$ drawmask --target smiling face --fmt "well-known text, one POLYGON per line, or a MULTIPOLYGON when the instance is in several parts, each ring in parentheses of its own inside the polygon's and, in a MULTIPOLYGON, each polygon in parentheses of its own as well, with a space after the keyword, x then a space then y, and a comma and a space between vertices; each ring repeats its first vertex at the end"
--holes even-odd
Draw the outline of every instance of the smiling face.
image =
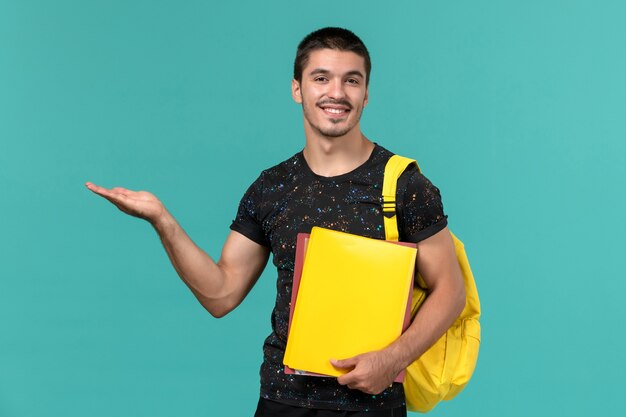
POLYGON ((318 134, 327 137, 342 137, 355 129, 359 130, 359 122, 363 109, 367 103, 368 97, 365 63, 362 57, 353 52, 330 49, 320 49, 311 52, 306 66, 302 72, 302 81, 292 80, 292 94, 295 101, 303 106, 305 125, 305 131, 318 134))

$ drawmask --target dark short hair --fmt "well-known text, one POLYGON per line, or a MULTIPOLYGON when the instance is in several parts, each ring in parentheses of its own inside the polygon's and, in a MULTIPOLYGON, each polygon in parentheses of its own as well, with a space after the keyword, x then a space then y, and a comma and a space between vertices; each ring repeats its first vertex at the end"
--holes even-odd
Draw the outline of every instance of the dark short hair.
POLYGON ((300 43, 298 47, 294 63, 294 77, 298 82, 302 82, 303 69, 307 65, 310 53, 316 50, 325 49, 332 49, 342 51, 347 51, 355 53, 363 58, 365 62, 366 78, 366 85, 369 84, 371 68, 371 62, 368 50, 360 38, 347 29, 335 27, 327 27, 315 31, 306 36, 300 43))

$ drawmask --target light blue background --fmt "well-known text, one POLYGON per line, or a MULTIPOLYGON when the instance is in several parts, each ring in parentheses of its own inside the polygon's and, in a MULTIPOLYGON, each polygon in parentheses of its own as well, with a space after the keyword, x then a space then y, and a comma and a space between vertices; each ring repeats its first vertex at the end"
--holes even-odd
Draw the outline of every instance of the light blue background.
POLYGON ((246 301, 225 319, 215 320, 201 308, 169 264, 155 233, 143 222, 126 216, 82 187, 85 181, 152 191, 159 196, 200 246, 217 258, 243 192, 262 170, 292 155, 304 146, 300 108, 290 98, 291 64, 299 39, 321 26, 336 25, 352 28, 367 44, 373 59, 370 102, 363 119, 363 132, 396 153, 415 157, 442 193, 452 229, 465 241, 480 291, 483 310, 483 339, 479 365, 469 387, 452 402, 441 404, 432 416, 626 416, 624 341, 624 270, 626 118, 626 5, 620 1, 399 1, 383 6, 373 2, 58 1, 0 0, 0 412, 0 416, 251 416, 258 397, 258 369, 274 297, 275 270, 270 265, 246 301))

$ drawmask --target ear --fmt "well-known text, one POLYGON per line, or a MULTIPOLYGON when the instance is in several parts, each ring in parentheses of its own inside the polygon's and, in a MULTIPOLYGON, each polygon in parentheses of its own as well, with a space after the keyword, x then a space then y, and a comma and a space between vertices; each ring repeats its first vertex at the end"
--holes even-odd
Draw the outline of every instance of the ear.
POLYGON ((292 92, 292 96, 295 102, 299 104, 302 104, 302 97, 300 84, 296 79, 292 79, 292 84, 291 88, 292 92))

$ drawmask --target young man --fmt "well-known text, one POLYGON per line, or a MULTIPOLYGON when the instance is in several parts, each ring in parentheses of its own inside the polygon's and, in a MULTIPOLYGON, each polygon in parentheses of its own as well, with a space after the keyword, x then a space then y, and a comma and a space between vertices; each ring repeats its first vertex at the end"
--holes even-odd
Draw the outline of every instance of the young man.
POLYGON ((277 298, 272 315, 272 332, 264 343, 264 359, 261 369, 261 393, 256 416, 311 416, 334 415, 400 416, 406 414, 402 384, 393 383, 394 377, 419 356, 441 336, 463 309, 465 301, 464 287, 438 189, 412 166, 399 179, 397 196, 400 240, 416 242, 418 247, 417 266, 429 289, 429 295, 408 330, 387 348, 332 362, 334 366, 349 371, 337 379, 284 374, 282 363, 286 342, 297 232, 310 232, 313 225, 384 240, 381 191, 385 164, 392 153, 366 138, 360 130, 360 117, 368 101, 368 85, 371 66, 368 51, 360 39, 347 29, 325 28, 309 34, 299 45, 294 66, 292 97, 303 109, 306 144, 303 150, 285 161, 262 172, 243 197, 218 263, 195 245, 155 196, 147 192, 135 192, 121 188, 106 189, 87 182, 90 190, 106 198, 126 213, 148 220, 157 231, 175 269, 203 306, 215 317, 222 317, 240 304, 265 268, 271 250, 278 271, 277 298))

